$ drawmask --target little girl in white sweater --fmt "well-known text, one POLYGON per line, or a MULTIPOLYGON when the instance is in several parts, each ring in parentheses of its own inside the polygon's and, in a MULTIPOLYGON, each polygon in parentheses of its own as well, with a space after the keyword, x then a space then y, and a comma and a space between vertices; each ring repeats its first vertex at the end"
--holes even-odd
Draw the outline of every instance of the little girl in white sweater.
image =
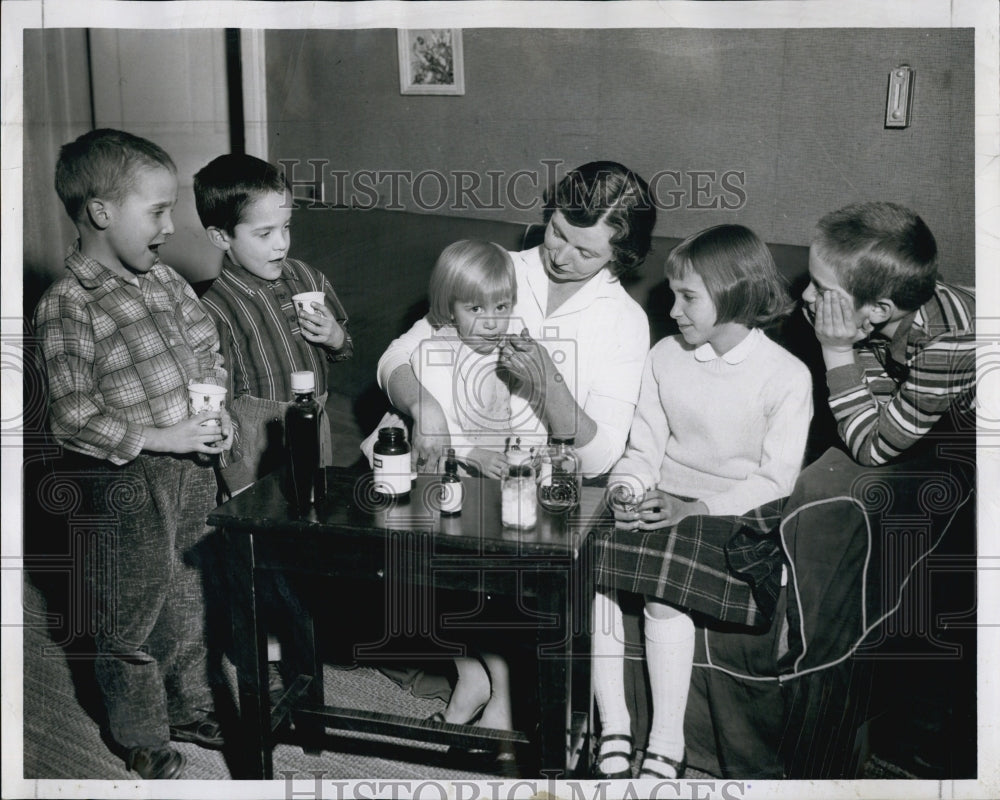
MULTIPOLYGON (((627 450, 612 472, 609 493, 618 529, 609 546, 634 547, 634 543, 615 542, 629 530, 663 530, 661 536, 646 537, 644 547, 663 547, 654 557, 666 558, 671 527, 690 515, 739 515, 788 495, 801 468, 812 411, 811 377, 804 364, 768 338, 760 328, 786 314, 792 305, 766 245, 748 228, 723 224, 691 236, 671 251, 665 271, 675 300, 670 312, 681 333, 658 342, 648 355, 627 450)), ((653 702, 653 717, 640 777, 681 778, 685 766, 683 724, 694 651, 694 626, 690 616, 656 580, 640 581, 646 600, 644 618, 645 650, 653 702)), ((616 587, 599 585, 594 604, 593 675, 602 731, 596 768, 599 777, 629 778, 632 743, 624 686, 624 637, 616 587)))

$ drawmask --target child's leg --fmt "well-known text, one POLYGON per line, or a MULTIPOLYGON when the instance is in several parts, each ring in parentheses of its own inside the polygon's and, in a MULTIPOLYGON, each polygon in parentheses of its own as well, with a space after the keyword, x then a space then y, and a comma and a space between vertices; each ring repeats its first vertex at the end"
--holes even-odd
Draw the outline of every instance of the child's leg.
MULTIPOLYGON (((201 569, 212 567, 209 555, 211 529, 205 524, 205 517, 215 504, 212 469, 189 460, 158 457, 142 457, 152 489, 152 504, 161 510, 163 521, 167 527, 171 550, 163 566, 170 574, 167 594, 148 643, 160 663, 167 691, 170 725, 183 725, 201 718, 213 705, 208 679, 205 627, 205 595, 201 569)), ((204 575, 209 581, 225 581, 224 574, 204 575)))
POLYGON ((458 677, 444 714, 445 722, 457 724, 468 724, 474 719, 490 700, 490 679, 483 664, 475 657, 465 656, 454 659, 458 677))
MULTIPOLYGON (((169 590, 172 538, 152 497, 156 486, 150 484, 141 456, 118 470, 97 467, 80 481, 87 487, 85 511, 99 520, 96 537, 90 542, 86 556, 86 574, 96 621, 95 642, 97 652, 94 667, 108 717, 109 732, 113 740, 124 749, 141 747, 162 748, 169 742, 167 699, 160 655, 150 640, 169 590)), ((161 474, 161 478, 170 483, 170 475, 161 474)))
POLYGON ((694 626, 690 617, 682 612, 658 601, 648 600, 644 616, 647 661, 653 702, 653 716, 647 749, 642 769, 666 778, 678 777, 676 768, 667 763, 650 758, 650 753, 664 756, 680 765, 684 758, 683 727, 694 653, 694 626))
MULTIPOLYGON (((624 681, 625 636, 621 608, 612 594, 599 591, 595 595, 593 606, 592 671, 594 690, 601 722, 602 739, 609 736, 628 736, 630 741, 631 725, 626 700, 624 681)), ((600 758, 603 753, 621 753, 632 748, 620 739, 612 739, 603 743, 598 756, 598 769, 605 774, 614 774, 627 771, 630 767, 629 759, 622 755, 600 758)))

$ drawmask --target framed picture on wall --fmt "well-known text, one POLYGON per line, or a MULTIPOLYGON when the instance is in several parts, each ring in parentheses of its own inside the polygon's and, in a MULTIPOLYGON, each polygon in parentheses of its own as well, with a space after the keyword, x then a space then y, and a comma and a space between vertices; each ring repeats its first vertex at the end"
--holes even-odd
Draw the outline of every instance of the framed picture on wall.
POLYGON ((464 95, 464 71, 461 29, 398 29, 398 47, 401 94, 428 95, 464 95))

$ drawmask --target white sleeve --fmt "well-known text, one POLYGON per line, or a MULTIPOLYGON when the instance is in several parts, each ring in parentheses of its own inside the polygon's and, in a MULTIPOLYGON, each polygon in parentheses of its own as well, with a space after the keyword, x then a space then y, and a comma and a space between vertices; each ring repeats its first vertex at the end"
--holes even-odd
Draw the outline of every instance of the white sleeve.
POLYGON ((609 484, 621 484, 629 486, 638 497, 658 484, 667 440, 669 436, 669 425, 660 395, 659 381, 653 366, 656 348, 647 357, 643 371, 640 392, 624 455, 615 466, 609 478, 609 484))
POLYGON ((743 514, 766 503, 789 495, 802 467, 809 427, 813 411, 811 375, 803 365, 793 373, 776 373, 775 388, 782 389, 761 422, 765 426, 760 467, 745 479, 724 492, 701 498, 712 515, 734 515, 743 514))
POLYGON ((644 367, 649 349, 649 329, 645 313, 639 312, 622 315, 603 340, 608 346, 595 349, 588 367, 595 373, 581 409, 596 423, 597 431, 591 442, 578 448, 584 474, 592 477, 607 472, 618 460, 624 451, 640 391, 644 367))
POLYGON ((417 349, 421 342, 433 336, 434 330, 425 317, 414 323, 408 331, 392 341, 378 361, 377 376, 378 385, 383 391, 387 391, 388 381, 393 372, 402 365, 409 365, 411 356, 417 349))

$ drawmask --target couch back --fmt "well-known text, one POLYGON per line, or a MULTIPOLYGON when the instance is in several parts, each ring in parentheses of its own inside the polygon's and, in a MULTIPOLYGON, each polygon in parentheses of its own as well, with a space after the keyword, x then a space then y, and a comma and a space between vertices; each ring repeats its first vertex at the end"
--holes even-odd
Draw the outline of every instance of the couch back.
MULTIPOLYGON (((373 390, 378 358, 391 341, 427 311, 427 280, 441 249, 456 240, 469 238, 491 240, 510 250, 520 250, 540 243, 544 226, 376 209, 366 210, 317 205, 299 208, 293 213, 291 254, 323 272, 329 278, 350 316, 349 327, 355 342, 355 358, 333 365, 330 389, 356 398, 373 390)), ((662 270, 667 254, 681 239, 668 237, 654 237, 653 249, 637 277, 625 283, 627 290, 648 313, 653 341, 675 331, 668 316, 670 298, 662 270)), ((780 270, 793 282, 806 272, 807 248, 787 245, 770 245, 780 270)))

